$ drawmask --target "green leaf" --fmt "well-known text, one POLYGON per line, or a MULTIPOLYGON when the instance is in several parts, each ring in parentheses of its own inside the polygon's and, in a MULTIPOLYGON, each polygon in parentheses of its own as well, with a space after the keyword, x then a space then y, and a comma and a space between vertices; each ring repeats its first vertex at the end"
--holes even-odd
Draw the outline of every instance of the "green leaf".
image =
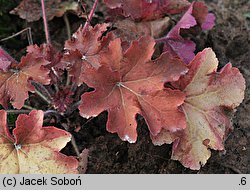
POLYGON ((247 13, 242 15, 245 16, 243 17, 250 18, 250 13, 247 13))

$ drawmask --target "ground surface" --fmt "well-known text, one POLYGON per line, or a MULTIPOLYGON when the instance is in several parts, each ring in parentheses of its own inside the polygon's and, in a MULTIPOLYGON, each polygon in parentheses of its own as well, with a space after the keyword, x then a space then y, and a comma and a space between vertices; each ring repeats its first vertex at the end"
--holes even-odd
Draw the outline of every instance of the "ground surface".
MULTIPOLYGON (((213 151, 212 156, 204 167, 199 171, 192 171, 183 167, 179 162, 170 160, 171 154, 171 145, 166 145, 159 147, 153 146, 149 137, 149 132, 143 120, 139 117, 138 133, 139 137, 136 144, 130 144, 126 142, 122 142, 116 135, 106 132, 105 127, 107 113, 104 113, 87 123, 84 119, 79 117, 78 113, 74 113, 70 119, 73 127, 77 127, 81 126, 81 131, 72 133, 74 134, 79 150, 86 148, 90 149, 90 154, 87 173, 250 173, 249 156, 250 158, 250 93, 249 89, 250 81, 250 20, 243 17, 243 13, 250 13, 250 4, 249 0, 207 0, 210 11, 214 12, 217 18, 217 26, 206 34, 204 33, 194 39, 198 45, 197 50, 201 50, 206 47, 212 47, 216 53, 220 61, 220 67, 230 62, 241 70, 247 82, 247 88, 244 101, 238 109, 233 119, 234 127, 235 128, 226 141, 226 151, 222 152, 213 151)), ((0 23, 6 22, 0 26, 0 38, 6 37, 28 26, 32 27, 32 33, 34 42, 39 44, 45 41, 41 21, 33 23, 27 23, 15 16, 6 15, 0 19, 0 23)), ((63 43, 67 38, 65 26, 62 18, 57 18, 49 22, 52 40, 58 47, 62 47, 63 43)), ((28 43, 25 35, 0 43, 0 45, 7 49, 10 53, 18 59, 25 52, 25 48, 28 43)), ((69 16, 72 30, 75 31, 81 22, 75 16, 69 16)), ((4 10, 2 14, 5 14, 20 2, 16 0, 4 10)), ((75 154, 71 146, 70 144, 63 151, 67 154, 75 154)), ((99 17, 95 18, 95 22, 101 20, 102 13, 99 13, 99 17)))

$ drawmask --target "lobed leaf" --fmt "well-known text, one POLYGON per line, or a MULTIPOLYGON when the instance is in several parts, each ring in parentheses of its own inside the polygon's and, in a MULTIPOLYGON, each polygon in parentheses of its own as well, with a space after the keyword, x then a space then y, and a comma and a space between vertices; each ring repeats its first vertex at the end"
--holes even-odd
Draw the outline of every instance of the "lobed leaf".
POLYGON ((186 10, 190 3, 186 0, 149 0, 151 1, 145 0, 104 0, 104 1, 108 7, 112 9, 117 13, 119 13, 126 17, 132 17, 132 19, 137 20, 151 20, 160 18, 166 14, 174 14, 182 12, 184 10, 186 10))
POLYGON ((102 37, 104 32, 107 30, 108 24, 99 24, 94 27, 95 28, 89 27, 85 32, 81 26, 72 36, 72 39, 66 41, 65 45, 65 49, 66 53, 64 54, 63 61, 65 66, 69 71, 70 76, 74 79, 71 79, 79 85, 83 83, 81 75, 84 75, 84 72, 85 66, 97 68, 100 66, 100 56, 99 54, 102 49, 106 47, 109 41, 113 38, 111 35, 107 35, 107 37, 102 37))
POLYGON ((51 63, 45 66, 50 69, 51 68, 57 68, 64 69, 65 67, 61 61, 62 57, 63 56, 61 52, 57 51, 51 44, 43 44, 39 46, 37 45, 29 45, 27 48, 27 53, 32 54, 33 57, 38 58, 42 58, 51 63))
POLYGON ((43 112, 35 110, 31 111, 29 115, 20 114, 16 122, 16 127, 13 131, 13 137, 9 132, 7 125, 6 119, 7 115, 5 111, 1 110, 0 111, 0 173, 5 174, 60 174, 77 173, 78 161, 74 158, 70 156, 66 156, 58 152, 70 141, 71 137, 69 133, 60 129, 53 127, 42 127, 43 119, 43 112))
MULTIPOLYGON (((19 15, 19 17, 28 21, 28 22, 32 22, 37 21, 42 17, 42 11, 40 1, 34 0, 22 0, 20 4, 14 9, 9 12, 12 14, 19 15)), ((63 16, 65 12, 70 11, 75 13, 78 14, 80 13, 80 9, 77 2, 68 1, 54 0, 45 0, 45 9, 48 20, 52 20, 55 17, 59 17, 63 16)))
POLYGON ((121 20, 119 20, 114 23, 114 27, 116 28, 113 32, 117 37, 121 38, 122 42, 128 44, 129 47, 129 43, 140 38, 142 36, 151 36, 154 38, 159 38, 168 28, 170 23, 170 19, 169 17, 165 17, 163 18, 151 21, 147 21, 137 22, 127 19, 121 20))
POLYGON ((74 99, 71 97, 75 94, 74 93, 71 89, 70 87, 65 87, 61 89, 58 92, 57 91, 53 97, 53 104, 54 108, 60 112, 61 113, 65 112, 67 110, 68 106, 69 106, 73 103, 74 99))
POLYGON ((52 72, 49 72, 49 76, 51 80, 50 83, 54 84, 58 82, 58 78, 63 74, 63 70, 66 69, 67 65, 62 61, 63 55, 60 51, 56 50, 51 44, 41 44, 40 46, 36 45, 29 45, 27 48, 27 52, 32 56, 35 58, 40 58, 45 60, 49 62, 49 64, 48 64, 44 67, 52 72))
POLYGON ((109 113, 108 115, 107 130, 113 133, 118 133, 119 137, 132 143, 136 141, 137 135, 136 128, 137 126, 135 118, 137 114, 141 114, 147 122, 150 131, 152 135, 156 135, 164 128, 173 131, 185 128, 184 114, 177 109, 183 102, 185 97, 183 93, 177 90, 168 89, 164 90, 164 83, 178 80, 181 75, 186 73, 187 69, 179 59, 168 54, 164 54, 155 61, 151 61, 151 57, 154 51, 154 40, 150 37, 144 37, 136 41, 132 42, 131 46, 124 51, 122 48, 120 39, 116 39, 110 42, 109 46, 101 54, 101 65, 98 69, 91 67, 85 67, 85 75, 82 75, 82 80, 89 86, 95 88, 94 91, 83 94, 81 98, 81 104, 79 108, 81 116, 86 118, 96 116, 105 110, 109 113))
POLYGON ((231 66, 231 64, 227 64, 220 72, 216 72, 218 65, 218 60, 217 60, 214 52, 208 48, 197 55, 192 62, 188 65, 189 71, 187 75, 181 77, 179 81, 174 84, 176 88, 180 89, 186 94, 186 98, 182 108, 185 114, 187 124, 187 128, 182 131, 171 133, 166 130, 162 130, 160 134, 152 138, 154 145, 160 145, 166 143, 173 143, 172 159, 178 160, 186 167, 197 170, 206 163, 211 154, 209 149, 220 150, 224 150, 224 145, 223 144, 227 133, 231 126, 230 118, 227 114, 229 110, 234 110, 243 101, 245 88, 245 81, 242 75, 238 69, 231 66))
POLYGON ((32 54, 28 53, 25 57, 22 57, 21 62, 18 64, 12 62, 8 67, 0 71, 0 103, 3 107, 7 108, 9 100, 12 102, 13 107, 20 109, 24 105, 24 101, 28 98, 28 92, 34 92, 35 88, 31 83, 31 79, 45 85, 50 83, 49 70, 44 67, 50 63, 42 58, 35 58, 32 54))

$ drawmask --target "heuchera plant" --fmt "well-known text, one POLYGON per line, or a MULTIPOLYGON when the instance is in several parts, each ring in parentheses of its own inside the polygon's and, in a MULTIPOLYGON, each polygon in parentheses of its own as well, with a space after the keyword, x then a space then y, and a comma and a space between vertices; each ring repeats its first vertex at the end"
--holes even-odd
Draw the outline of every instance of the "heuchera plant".
MULTIPOLYGON (((0 173, 77 173, 78 161, 74 158, 63 155, 59 152, 71 138, 68 132, 52 127, 42 127, 44 113, 52 113, 58 116, 67 118, 72 112, 78 108, 82 117, 86 118, 95 117, 104 111, 108 112, 107 130, 112 133, 117 133, 122 140, 135 143, 137 139, 137 124, 136 117, 139 113, 144 118, 150 132, 152 142, 156 145, 173 143, 172 159, 179 160, 185 167, 197 170, 206 163, 211 154, 209 149, 224 150, 224 141, 232 127, 229 114, 243 101, 245 88, 245 81, 240 71, 229 63, 218 72, 218 61, 215 54, 210 47, 195 55, 195 44, 188 36, 197 34, 203 30, 209 30, 214 26, 215 16, 209 12, 204 3, 200 2, 189 3, 185 0, 174 1, 170 0, 103 0, 109 9, 109 14, 107 18, 111 23, 98 24, 92 28, 89 20, 74 33, 71 38, 65 42, 64 52, 57 51, 49 41, 48 31, 46 31, 47 43, 40 45, 31 45, 27 47, 27 54, 21 58, 20 64, 16 61, 0 47, 0 103, 6 110, 0 110, 0 162, 0 173), (16 126, 11 135, 6 124, 6 113, 10 111, 11 107, 18 109, 24 108, 33 109, 25 103, 29 97, 30 93, 35 93, 45 101, 52 109, 40 111, 34 110, 27 115, 19 115, 16 126), (186 11, 180 20, 168 33, 164 30, 171 25, 171 17, 165 16, 182 12, 186 11), (76 90, 86 85, 94 90, 83 93, 76 90), (159 48, 158 44, 163 44, 163 48, 159 48), (126 32, 121 31, 126 28, 126 32)), ((76 148, 77 157, 85 156, 81 160, 80 167, 86 172, 86 161, 87 149, 80 155, 76 148)), ((90 13, 88 19, 92 18, 98 1, 96 0, 90 13)), ((46 18, 44 13, 45 27, 47 28, 46 18)), ((17 7, 14 11, 22 13, 17 7)), ((45 12, 44 4, 42 0, 43 12, 45 12)))

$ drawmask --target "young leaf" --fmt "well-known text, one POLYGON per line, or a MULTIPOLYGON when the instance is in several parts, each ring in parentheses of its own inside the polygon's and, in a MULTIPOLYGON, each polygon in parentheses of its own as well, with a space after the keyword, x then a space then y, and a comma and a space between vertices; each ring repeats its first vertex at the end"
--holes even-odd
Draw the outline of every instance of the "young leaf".
POLYGON ((177 55, 181 58, 182 58, 184 62, 188 64, 194 57, 195 56, 194 52, 196 46, 194 42, 189 39, 184 38, 180 35, 194 32, 192 33, 198 33, 195 29, 209 30, 210 29, 214 26, 215 18, 215 17, 212 13, 208 13, 208 9, 204 3, 202 2, 193 2, 190 6, 186 13, 184 15, 174 28, 167 34, 168 35, 161 40, 165 42, 165 51, 171 52, 172 54, 177 55))
POLYGON ((106 109, 109 112, 107 126, 107 130, 113 133, 117 133, 121 139, 131 142, 135 142, 137 137, 136 126, 136 114, 141 114, 146 121, 152 135, 157 135, 162 128, 174 131, 185 128, 184 114, 177 109, 182 104, 185 98, 184 94, 177 90, 173 90, 169 89, 163 90, 164 83, 168 81, 176 81, 181 75, 186 73, 187 70, 185 66, 178 58, 165 54, 155 61, 151 61, 151 57, 154 51, 154 40, 150 37, 144 37, 136 41, 132 42, 131 46, 123 53, 120 39, 116 39, 110 42, 109 46, 101 54, 101 61, 102 66, 97 69, 90 67, 85 67, 85 73, 82 79, 88 86, 95 88, 95 91, 83 94, 81 98, 81 104, 79 108, 81 116, 88 118, 89 117, 96 116, 106 109))
POLYGON ((0 111, 0 174, 60 174, 77 173, 78 162, 75 158, 66 156, 58 152, 70 141, 71 137, 69 133, 60 129, 53 127, 42 127, 43 121, 43 112, 35 110, 31 111, 29 115, 19 115, 16 123, 16 127, 13 131, 13 137, 9 132, 7 125, 7 115, 5 111, 1 110, 0 111))
POLYGON ((50 63, 42 58, 35 58, 32 54, 28 54, 24 57, 22 57, 20 64, 12 63, 9 65, 7 70, 0 71, 0 103, 3 107, 7 108, 9 100, 13 102, 12 103, 13 107, 20 109, 24 105, 24 101, 28 98, 28 92, 34 92, 35 88, 31 83, 31 79, 45 85, 50 83, 49 70, 43 67, 50 63))
POLYGON ((230 119, 227 115, 227 112, 236 108, 242 101, 244 97, 245 81, 242 75, 238 69, 231 66, 231 64, 227 64, 220 72, 216 72, 218 65, 218 61, 212 49, 205 49, 204 51, 198 54, 188 66, 190 70, 187 75, 183 76, 175 85, 186 94, 186 99, 182 107, 186 117, 187 124, 187 128, 182 131, 171 133, 165 130, 164 130, 158 135, 152 138, 154 145, 160 145, 166 143, 170 143, 174 142, 173 147, 172 158, 181 162, 186 167, 196 170, 200 169, 200 166, 205 164, 212 153, 208 149, 221 150, 225 149, 223 145, 226 134, 231 127, 230 119))
POLYGON ((84 82, 80 79, 82 78, 81 75, 84 74, 84 69, 85 67, 83 63, 84 61, 82 59, 82 54, 77 50, 73 51, 71 51, 64 54, 63 61, 65 64, 65 68, 67 68, 69 74, 72 78, 73 83, 74 82, 79 86, 84 82))
POLYGON ((113 38, 112 33, 109 34, 105 37, 101 38, 103 34, 107 29, 108 24, 99 24, 94 27, 95 28, 89 27, 85 32, 81 26, 72 36, 72 39, 66 41, 65 45, 65 49, 66 53, 65 53, 62 61, 67 68, 72 79, 77 85, 81 85, 83 83, 81 75, 84 75, 84 70, 86 66, 97 68, 100 66, 100 52, 103 48, 107 46, 108 42, 113 38))
POLYGON ((82 27, 81 27, 72 35, 72 39, 66 41, 65 46, 65 50, 71 51, 78 51, 80 52, 82 56, 82 60, 87 62, 94 67, 99 67, 99 52, 102 48, 103 46, 103 42, 101 38, 103 34, 107 29, 108 24, 99 24, 94 27, 95 28, 89 27, 89 29, 85 31, 84 32, 82 27))
POLYGON ((50 69, 53 67, 56 68, 64 69, 64 65, 61 62, 61 58, 63 57, 62 53, 58 51, 50 44, 43 44, 39 46, 37 45, 29 45, 27 48, 27 53, 34 55, 32 56, 34 57, 39 58, 44 58, 45 60, 50 62, 46 67, 50 69))
POLYGON ((62 71, 66 68, 66 64, 62 61, 62 58, 63 56, 61 52, 56 50, 51 44, 43 44, 39 46, 35 45, 31 45, 27 47, 27 52, 32 56, 35 58, 40 58, 50 62, 44 67, 50 70, 49 76, 51 79, 51 83, 54 84, 58 82, 58 77, 64 73, 62 71))
POLYGON ((62 113, 65 111, 66 111, 67 107, 73 103, 74 99, 71 97, 75 94, 74 93, 69 87, 67 88, 65 87, 61 89, 53 96, 53 104, 55 109, 62 113))
MULTIPOLYGON (((48 20, 52 20, 55 17, 59 17, 63 16, 66 11, 70 11, 76 13, 76 14, 80 13, 80 9, 77 2, 72 1, 68 1, 54 0, 45 0, 45 9, 48 20)), ((38 0, 22 0, 22 1, 16 8, 9 12, 12 14, 19 15, 19 17, 28 21, 29 22, 37 21, 38 20, 42 17, 42 13, 40 1, 38 0)))
POLYGON ((186 9, 189 5, 190 3, 186 0, 134 0, 104 0, 104 1, 109 8, 113 9, 117 12, 121 13, 123 16, 127 17, 131 17, 135 20, 149 20, 156 19, 160 18, 166 14, 174 14, 179 13, 186 9))

